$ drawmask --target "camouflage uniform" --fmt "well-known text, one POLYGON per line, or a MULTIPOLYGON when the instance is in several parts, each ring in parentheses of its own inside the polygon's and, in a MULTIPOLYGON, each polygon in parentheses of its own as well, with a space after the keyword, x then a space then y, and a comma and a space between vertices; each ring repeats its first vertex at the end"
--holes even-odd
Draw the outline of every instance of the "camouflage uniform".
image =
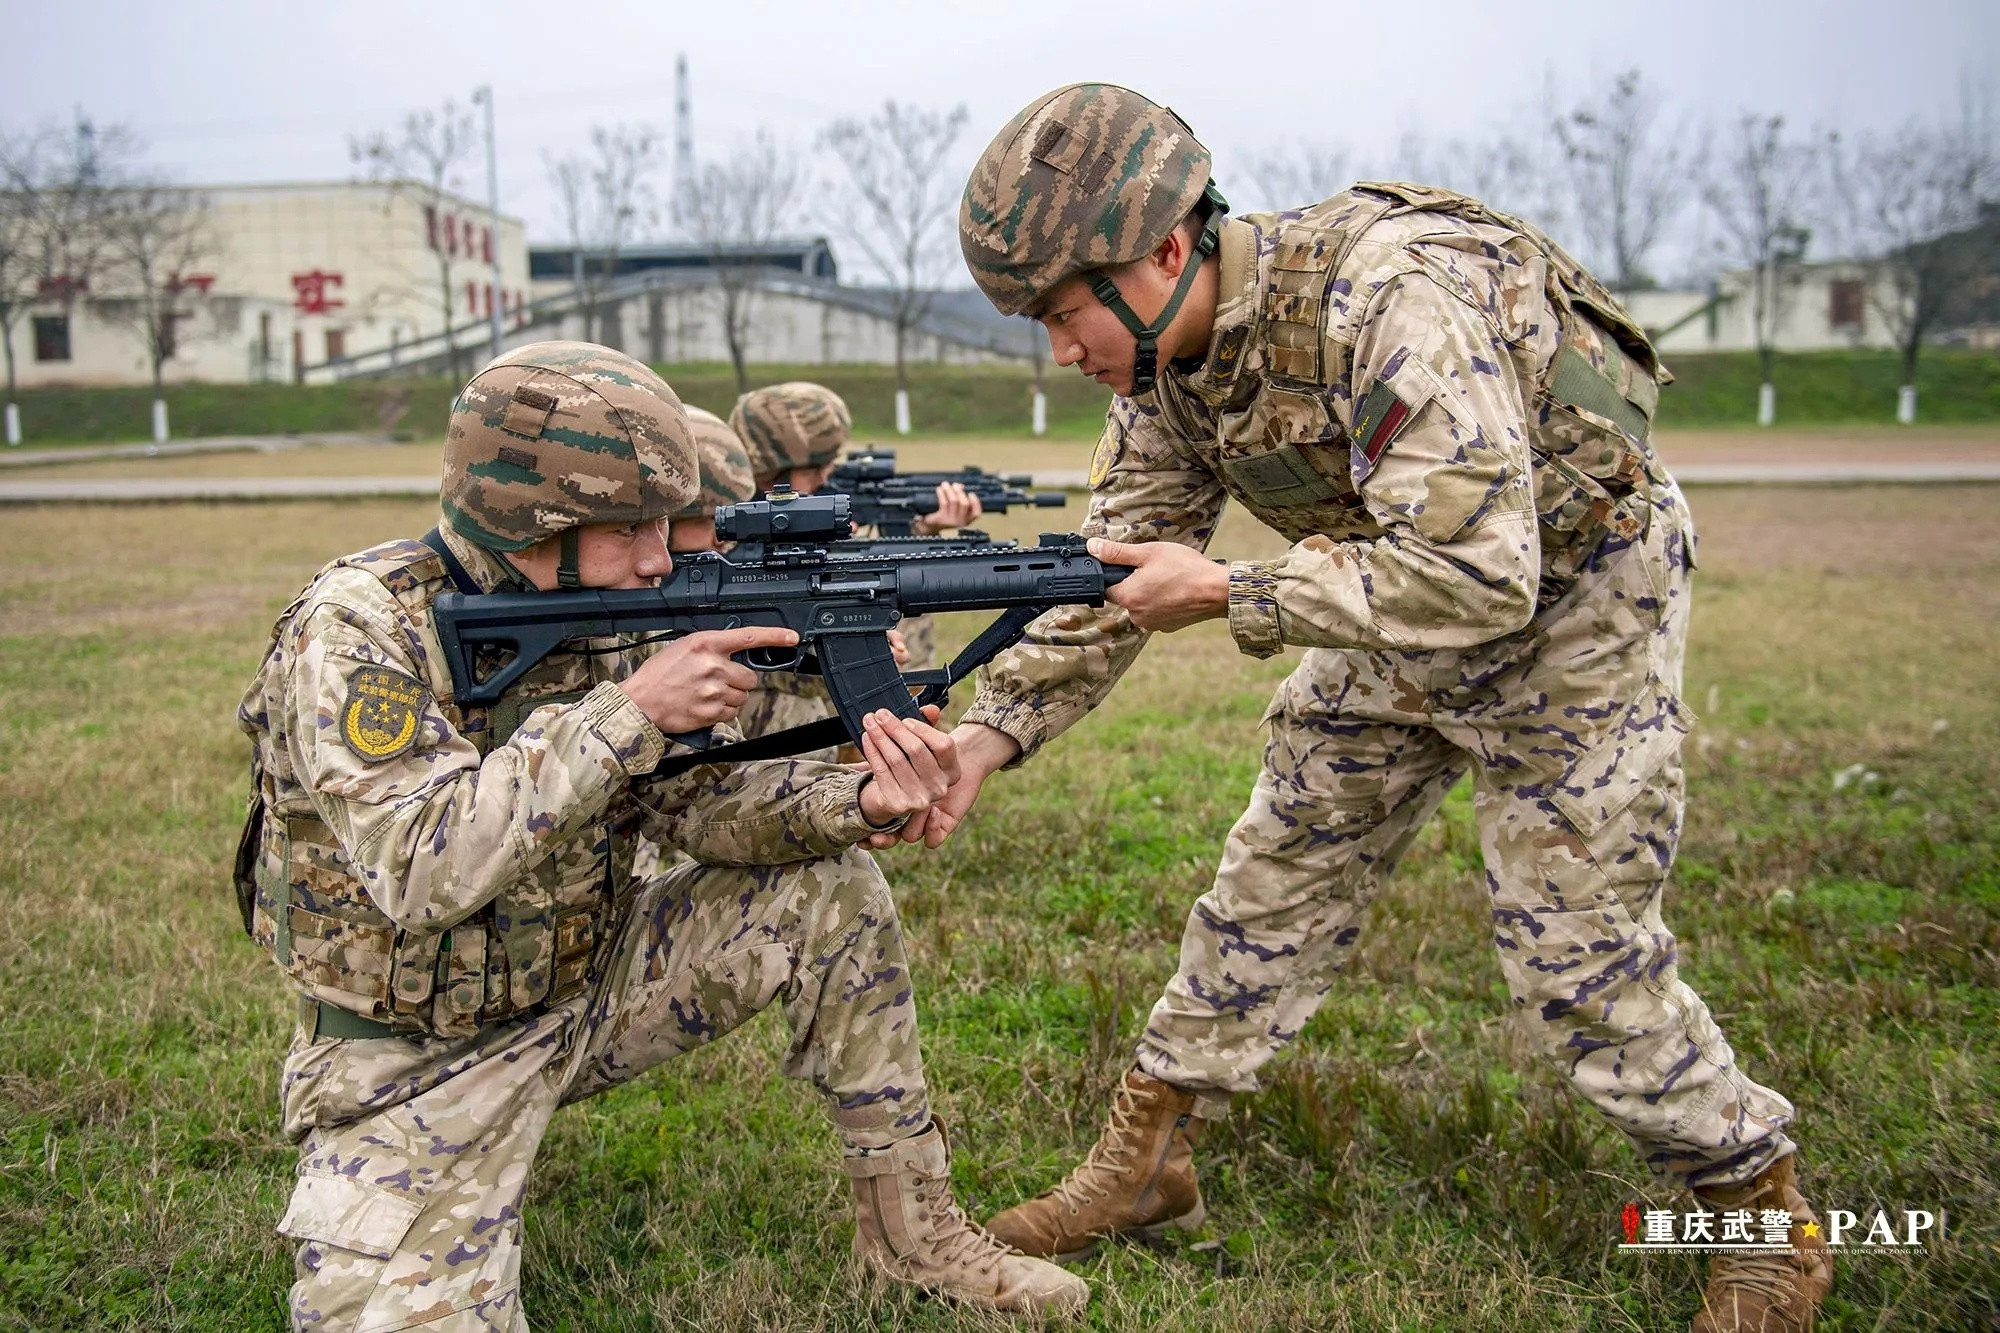
MULTIPOLYGON (((688 426, 698 455, 699 489, 695 497, 671 516, 676 521, 710 519, 718 508, 752 499, 756 494, 747 453, 725 420, 700 407, 686 407, 688 426)), ((642 834, 635 839, 632 873, 640 879, 651 878, 673 864, 688 859, 685 854, 666 849, 642 834)))
MULTIPOLYGON (((1676 755, 1693 718, 1680 698, 1695 536, 1684 498, 1646 442, 1661 375, 1645 337, 1603 289, 1539 232, 1458 196, 1411 185, 1365 185, 1305 210, 1232 219, 1222 226, 1213 342, 1199 366, 1163 368, 1155 392, 1114 400, 1095 461, 1088 535, 1205 547, 1228 497, 1296 544, 1281 559, 1230 564, 1228 627, 1242 651, 1263 658, 1292 645, 1310 649, 1270 703, 1263 775, 1183 933, 1180 968, 1153 1011, 1138 1054, 1141 1071, 1174 1086, 1219 1094, 1255 1088, 1258 1068, 1304 1027, 1355 946, 1362 910, 1455 780, 1472 772, 1496 944, 1514 1005, 1527 1015, 1547 1056, 1636 1144, 1653 1170, 1703 1186, 1749 1179, 1788 1152, 1789 1102, 1746 1077, 1701 1000, 1680 980, 1660 901, 1681 826, 1684 778, 1676 755)), ((1120 609, 1060 608, 993 664, 966 719, 1008 732, 1028 756, 1099 703, 1145 642, 1120 609)))
MULTIPOLYGON (((259 805, 239 860, 254 934, 306 997, 282 1084, 285 1131, 301 1145, 298 1185, 279 1229, 299 1242, 291 1311, 298 1327, 519 1329, 520 1197, 554 1108, 629 1079, 779 1003, 794 1033, 785 1069, 817 1085, 849 1150, 901 1149, 930 1123, 911 990, 894 904, 873 862, 850 847, 871 832, 858 803, 861 775, 789 760, 651 779, 669 743, 616 685, 652 648, 551 654, 491 709, 458 706, 433 623, 433 601, 452 581, 433 548, 406 540, 331 563, 283 614, 238 718, 254 742, 259 805), (640 833, 688 852, 696 862, 647 880, 630 874, 631 846, 640 833)), ((610 512, 645 520, 693 494, 685 426, 675 413, 607 425, 588 386, 627 372, 597 365, 475 379, 453 417, 511 423, 497 458, 459 458, 447 467, 446 522, 470 525, 493 542, 610 512), (623 466, 592 467, 610 437, 628 450, 623 466), (579 497, 568 519, 556 487, 579 497)), ((449 530, 443 540, 482 589, 517 581, 500 558, 449 530)), ((561 354, 527 348, 545 367, 561 354)))

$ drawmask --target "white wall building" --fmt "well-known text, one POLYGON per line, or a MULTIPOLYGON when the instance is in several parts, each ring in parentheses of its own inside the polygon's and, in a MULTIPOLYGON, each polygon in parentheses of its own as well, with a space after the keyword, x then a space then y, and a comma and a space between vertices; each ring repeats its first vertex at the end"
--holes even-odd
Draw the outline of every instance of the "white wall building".
MULTIPOLYGON (((453 194, 434 201, 410 183, 327 183, 192 187, 190 193, 203 201, 205 240, 198 272, 182 274, 175 296, 174 352, 161 369, 166 381, 243 381, 333 377, 343 362, 373 354, 394 361, 406 345, 441 352, 447 326, 469 362, 489 345, 489 316, 497 300, 507 325, 519 324, 528 301, 527 249, 521 220, 502 215, 496 235, 486 207, 453 194), (501 280, 495 290, 491 260, 497 250, 501 280)), ((143 331, 130 318, 134 304, 109 271, 63 300, 57 290, 16 322, 12 347, 21 384, 147 384, 151 377, 143 331)))
MULTIPOLYGON (((1882 306, 1894 306, 1889 281, 1878 267, 1852 261, 1788 266, 1779 270, 1771 344, 1781 352, 1895 347, 1894 335, 1880 314, 1882 306)), ((1719 274, 1711 290, 1664 290, 1635 292, 1623 299, 1634 317, 1654 334, 1663 355, 1755 351, 1758 345, 1754 320, 1754 285, 1758 275, 1752 270, 1730 270, 1719 274)))

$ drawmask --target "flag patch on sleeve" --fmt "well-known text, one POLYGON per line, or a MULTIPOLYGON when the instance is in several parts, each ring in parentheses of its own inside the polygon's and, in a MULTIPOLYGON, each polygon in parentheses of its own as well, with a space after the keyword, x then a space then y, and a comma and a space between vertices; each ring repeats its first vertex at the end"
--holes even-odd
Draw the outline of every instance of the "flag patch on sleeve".
POLYGON ((1382 454, 1407 425, 1415 413, 1411 405, 1397 394, 1385 380, 1378 380, 1362 401, 1355 418, 1353 433, 1354 447, 1360 451, 1372 468, 1382 454))

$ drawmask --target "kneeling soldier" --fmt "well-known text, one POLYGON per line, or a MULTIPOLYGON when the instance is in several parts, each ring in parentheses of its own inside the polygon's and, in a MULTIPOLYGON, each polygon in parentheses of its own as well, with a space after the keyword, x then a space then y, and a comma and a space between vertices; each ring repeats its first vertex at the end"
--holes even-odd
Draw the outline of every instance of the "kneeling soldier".
POLYGON ((642 364, 590 344, 545 342, 495 360, 463 390, 452 410, 438 531, 333 561, 279 618, 270 650, 238 713, 255 746, 256 805, 237 865, 248 925, 302 992, 302 1017, 281 1081, 285 1129, 302 1146, 297 1185, 279 1230, 299 1242, 291 1317, 303 1329, 520 1329, 520 1209, 527 1173, 553 1113, 728 1032, 768 1005, 781 1005, 794 1033, 785 1068, 824 1092, 855 1188, 857 1261, 875 1273, 986 1307, 1029 1312, 1078 1309, 1088 1297, 1080 1279, 1009 1250, 964 1217, 950 1195, 945 1139, 929 1113, 904 947, 890 894, 860 845, 943 796, 957 769, 948 738, 881 713, 869 721, 866 774, 790 760, 652 779, 674 735, 731 720, 753 682, 731 653, 792 640, 788 630, 750 629, 690 636, 665 645, 602 640, 549 656, 492 708, 459 707, 435 632, 431 605, 439 592, 645 586, 671 570, 665 521, 696 495, 697 463, 685 413, 671 389, 642 364), (657 878, 631 875, 632 846, 641 832, 695 859, 657 878))

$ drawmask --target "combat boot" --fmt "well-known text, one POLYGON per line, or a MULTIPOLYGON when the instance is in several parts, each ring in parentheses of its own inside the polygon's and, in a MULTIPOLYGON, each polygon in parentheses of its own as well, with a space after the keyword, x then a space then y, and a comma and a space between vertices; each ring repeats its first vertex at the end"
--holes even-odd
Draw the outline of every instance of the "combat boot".
POLYGON ((1745 1185, 1696 1189, 1696 1199, 1713 1211, 1782 1209, 1790 1213, 1789 1252, 1743 1252, 1718 1254, 1712 1259, 1701 1311, 1693 1322, 1691 1333, 1808 1333, 1814 1326, 1817 1310, 1832 1287, 1832 1258, 1818 1220, 1796 1186, 1793 1157, 1788 1154, 1745 1185))
POLYGON ((1081 1311, 1089 1300, 1089 1287, 1082 1279, 1050 1263, 1017 1253, 969 1219, 955 1201, 950 1190, 948 1151, 942 1127, 935 1123, 921 1134, 879 1150, 847 1155, 843 1163, 852 1183, 856 1203, 855 1260, 865 1271, 964 1303, 1012 1313, 1069 1315, 1081 1311))
POLYGON ((1189 1229, 1200 1226, 1206 1217, 1193 1165, 1192 1125, 1196 1096, 1146 1076, 1135 1068, 1127 1073, 1117 1089, 1107 1127, 1084 1161, 1053 1189, 988 1221, 993 1234, 1024 1253, 1066 1260, 1082 1257, 1103 1237, 1131 1232, 1153 1239, 1170 1229, 1189 1229))

